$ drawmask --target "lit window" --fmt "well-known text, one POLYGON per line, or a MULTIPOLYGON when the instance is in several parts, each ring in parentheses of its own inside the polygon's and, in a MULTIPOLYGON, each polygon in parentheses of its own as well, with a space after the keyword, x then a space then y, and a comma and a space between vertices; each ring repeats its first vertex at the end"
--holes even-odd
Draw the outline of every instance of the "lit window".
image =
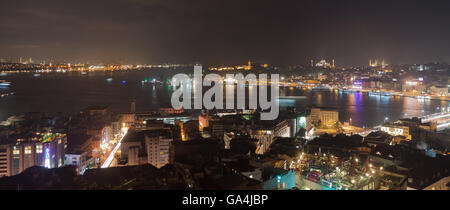
POLYGON ((15 146, 13 152, 14 155, 19 155, 20 153, 20 152, 19 148, 15 146))
POLYGON ((25 146, 24 153, 27 154, 31 154, 31 146, 25 146))
POLYGON ((41 154, 43 152, 43 148, 42 145, 36 145, 36 152, 37 154, 41 154))

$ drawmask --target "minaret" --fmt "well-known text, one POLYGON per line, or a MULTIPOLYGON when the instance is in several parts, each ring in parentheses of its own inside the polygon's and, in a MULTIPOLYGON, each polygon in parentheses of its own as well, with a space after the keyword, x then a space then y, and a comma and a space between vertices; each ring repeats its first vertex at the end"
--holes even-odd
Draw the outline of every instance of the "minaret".
POLYGON ((372 63, 370 58, 369 62, 369 66, 372 66, 372 63))
POLYGON ((336 60, 332 59, 332 67, 335 68, 335 61, 336 60))
POLYGON ((314 65, 314 62, 311 58, 311 67, 315 66, 314 65))

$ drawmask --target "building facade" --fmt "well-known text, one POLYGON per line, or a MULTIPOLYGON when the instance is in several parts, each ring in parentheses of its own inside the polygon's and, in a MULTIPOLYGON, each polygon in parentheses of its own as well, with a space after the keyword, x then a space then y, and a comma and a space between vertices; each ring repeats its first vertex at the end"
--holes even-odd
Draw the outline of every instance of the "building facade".
POLYGON ((173 138, 171 132, 168 130, 165 129, 161 130, 149 130, 129 131, 125 137, 121 146, 121 159, 125 165, 132 165, 151 164, 154 166, 159 168, 165 165, 173 162, 173 143, 172 145, 173 138))
POLYGON ((328 108, 311 108, 310 117, 309 119, 311 124, 314 124, 320 122, 321 124, 322 125, 330 127, 335 125, 335 123, 339 121, 339 113, 337 110, 328 108))
POLYGON ((171 159, 172 139, 170 135, 146 135, 145 138, 146 149, 147 153, 147 157, 148 163, 153 165, 158 168, 159 168, 167 164, 169 164, 171 159))
POLYGON ((274 140, 275 137, 291 137, 291 131, 288 121, 284 120, 276 124, 275 126, 271 127, 252 129, 250 133, 252 138, 258 139, 258 142, 256 152, 258 154, 263 154, 269 150, 270 146, 274 140))
POLYGON ((8 144, 0 145, 0 176, 11 176, 16 175, 33 166, 40 166, 48 168, 56 168, 64 165, 65 155, 65 149, 67 146, 67 139, 65 134, 53 133, 48 133, 41 135, 37 135, 29 138, 19 139, 8 144))

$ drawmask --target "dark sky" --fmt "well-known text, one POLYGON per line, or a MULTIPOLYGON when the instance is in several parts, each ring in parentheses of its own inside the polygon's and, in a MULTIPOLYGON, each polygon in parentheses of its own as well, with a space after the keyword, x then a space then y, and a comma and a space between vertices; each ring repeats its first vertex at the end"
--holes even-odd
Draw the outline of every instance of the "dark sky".
POLYGON ((310 59, 334 58, 337 64, 350 65, 362 65, 367 63, 370 58, 384 58, 391 63, 416 63, 438 61, 450 62, 450 4, 445 1, 425 0, 421 1, 409 0, 309 0, 303 1, 223 0, 83 0, 0 0, 0 58, 15 57, 51 58, 55 59, 103 61, 114 61, 152 63, 170 62, 175 63, 196 62, 222 64, 236 64, 245 63, 249 58, 273 64, 308 64, 310 59))

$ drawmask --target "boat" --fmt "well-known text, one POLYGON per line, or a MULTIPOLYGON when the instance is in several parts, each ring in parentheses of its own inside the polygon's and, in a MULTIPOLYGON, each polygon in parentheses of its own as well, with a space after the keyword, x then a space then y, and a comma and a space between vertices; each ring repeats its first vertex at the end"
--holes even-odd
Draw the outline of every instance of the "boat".
POLYGON ((316 86, 311 88, 314 90, 329 90, 332 89, 326 86, 316 86))
POLYGON ((33 76, 38 77, 41 75, 39 73, 35 73, 34 75, 33 73, 33 76))
POLYGON ((279 96, 276 98, 281 99, 305 99, 308 97, 304 96, 279 96))
POLYGON ((11 83, 7 81, 3 80, 0 80, 0 86, 10 86, 11 83))

